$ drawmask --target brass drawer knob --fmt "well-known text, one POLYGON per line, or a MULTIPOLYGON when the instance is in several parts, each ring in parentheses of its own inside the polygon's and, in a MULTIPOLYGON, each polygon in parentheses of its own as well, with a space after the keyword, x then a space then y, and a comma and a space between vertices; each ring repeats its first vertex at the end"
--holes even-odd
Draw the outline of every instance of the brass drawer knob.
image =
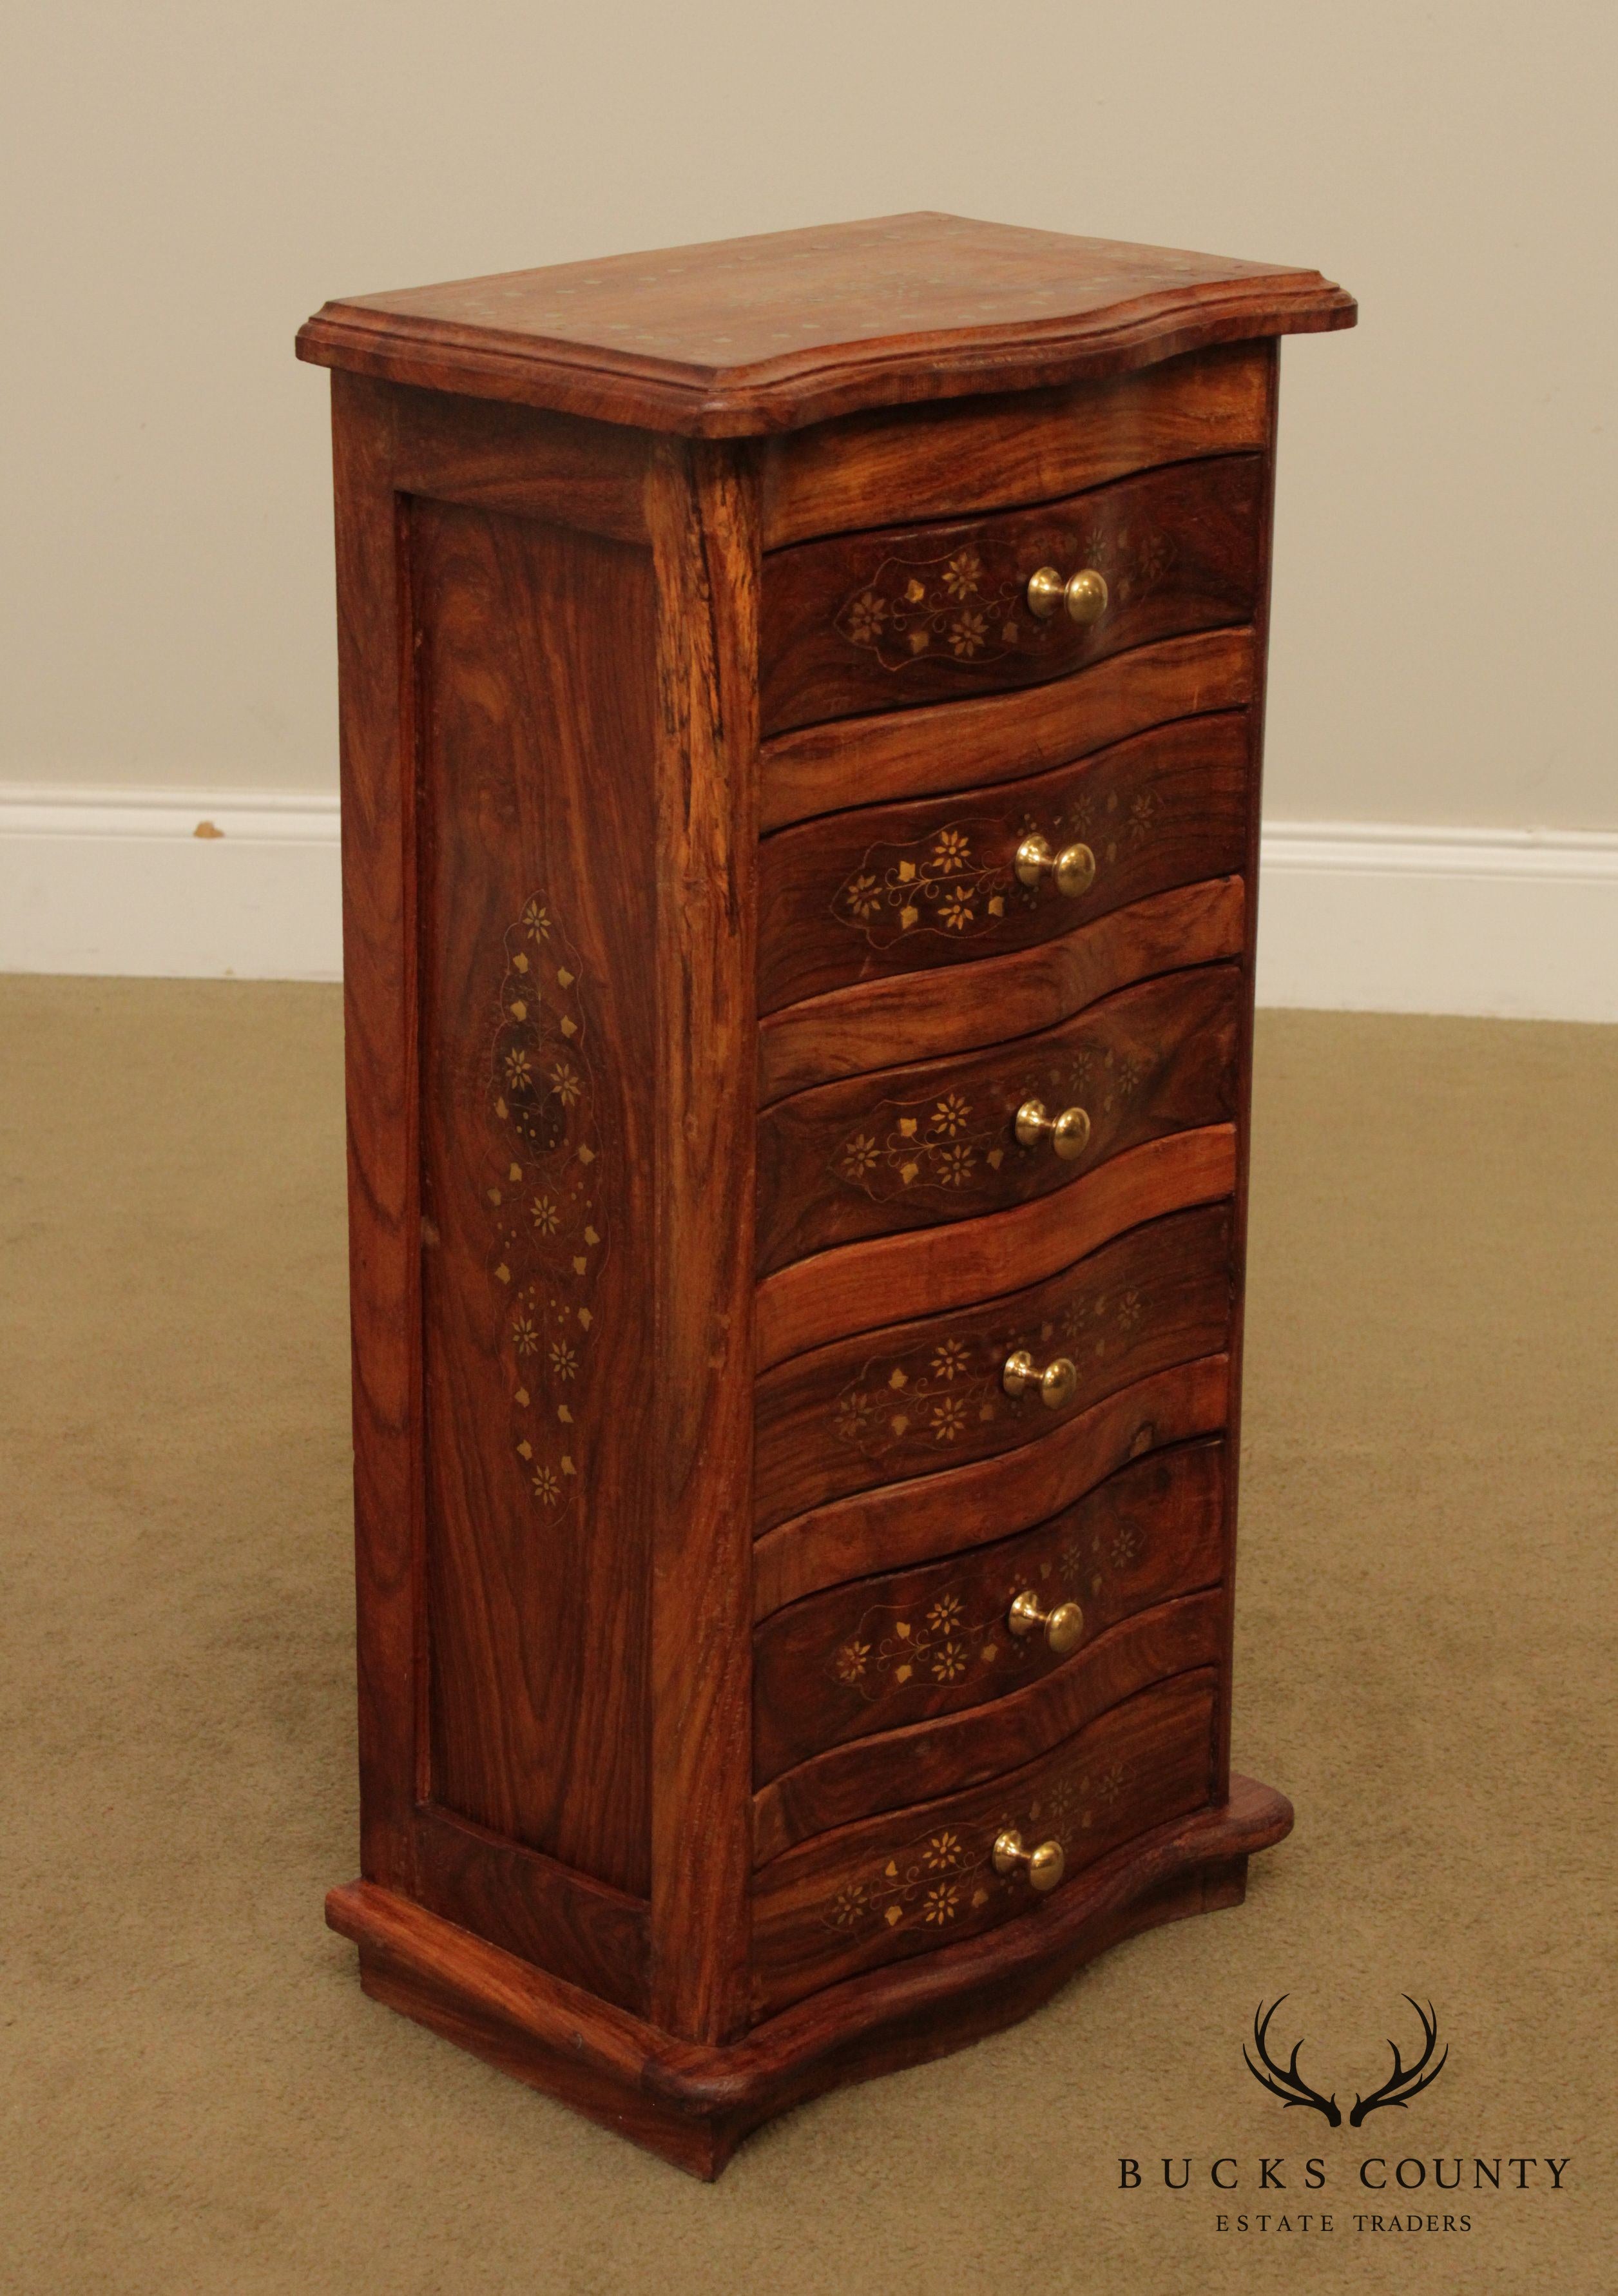
POLYGON ((1047 873, 1054 878, 1058 892, 1067 898, 1077 898, 1088 890, 1096 874, 1096 858, 1089 846, 1076 842, 1054 854, 1047 838, 1036 832, 1024 838, 1017 847, 1014 858, 1014 873, 1021 883, 1031 888, 1038 887, 1047 873))
POLYGON ((1002 1385, 1005 1392, 1014 1399, 1037 1386, 1042 1402, 1050 1409, 1059 1409, 1071 1401, 1077 1389, 1077 1370, 1072 1360, 1063 1356, 1055 1358, 1041 1371, 1037 1367, 1028 1349, 1018 1349, 1008 1355, 1002 1371, 1002 1385))
POLYGON ((1047 1611, 1036 1592, 1031 1589, 1018 1594, 1010 1606, 1007 1622, 1011 1634, 1023 1638, 1043 1628, 1047 1645, 1053 1653, 1063 1656, 1075 1648, 1083 1636, 1084 1617, 1080 1604, 1069 1599, 1047 1611))
POLYGON ((1053 1890, 1062 1879, 1064 1869, 1064 1855, 1061 1843, 1054 1838, 1040 1843, 1031 1850, 1024 1848, 1020 1833, 1014 1829, 1005 1829, 997 1836, 992 1848, 992 1861, 996 1873, 1005 1877, 1022 1868, 1035 1890, 1043 1893, 1053 1890))
POLYGON ((1073 1160, 1083 1153, 1090 1138, 1091 1124, 1087 1111, 1081 1106, 1070 1106, 1054 1118, 1048 1115, 1043 1103, 1036 1099, 1024 1102, 1016 1111, 1014 1126, 1015 1137, 1022 1147, 1032 1148, 1047 1139, 1059 1159, 1073 1160))
POLYGON ((1026 589, 1030 609, 1039 619, 1052 619, 1064 606, 1072 620, 1081 625, 1094 624, 1106 611, 1110 595, 1105 579, 1096 569, 1087 568, 1064 579, 1055 569, 1047 566, 1039 569, 1031 578, 1026 589))

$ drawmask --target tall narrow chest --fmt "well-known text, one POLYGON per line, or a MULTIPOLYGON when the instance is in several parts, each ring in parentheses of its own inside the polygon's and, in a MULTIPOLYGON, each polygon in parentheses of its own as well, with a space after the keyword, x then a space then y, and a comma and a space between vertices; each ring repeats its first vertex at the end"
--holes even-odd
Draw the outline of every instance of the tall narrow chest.
POLYGON ((1084 1960, 1136 1929, 1239 1900, 1248 1857, 1288 1830, 1285 1800, 1229 1771, 1230 1652, 1258 799, 1279 334, 1351 325, 1354 305, 1318 274, 918 214, 333 302, 300 334, 301 356, 334 369, 362 1797, 361 1877, 327 1901, 372 1994, 704 2176, 763 2118, 830 2084, 933 2055, 1029 2012, 1084 1960))

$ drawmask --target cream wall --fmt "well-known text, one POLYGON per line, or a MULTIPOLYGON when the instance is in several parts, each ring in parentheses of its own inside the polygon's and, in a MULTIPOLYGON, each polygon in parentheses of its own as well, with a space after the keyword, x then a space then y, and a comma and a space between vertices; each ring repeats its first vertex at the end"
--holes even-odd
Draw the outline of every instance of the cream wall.
POLYGON ((6 368, 4 780, 318 791, 334 783, 333 640, 324 375, 292 362, 294 327, 325 295, 919 206, 1318 266, 1362 299, 1360 331, 1286 348, 1268 808, 1289 819, 1614 827, 1613 691, 1614 86, 1618 10, 1601 4, 1226 0, 855 0, 670 6, 666 0, 234 0, 15 1, 8 45, 6 368))

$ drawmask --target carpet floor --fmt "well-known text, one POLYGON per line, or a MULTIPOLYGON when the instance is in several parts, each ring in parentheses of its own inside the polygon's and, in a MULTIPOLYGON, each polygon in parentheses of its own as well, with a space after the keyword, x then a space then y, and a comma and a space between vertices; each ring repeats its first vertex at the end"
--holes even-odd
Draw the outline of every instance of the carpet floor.
POLYGON ((0 1482, 7 1595, 0 1608, 4 1955, 0 2286, 11 2292, 594 2294, 597 2292, 1071 2292, 1186 2296, 1237 2289, 1541 2291, 1601 2296, 1618 2285, 1614 2145, 1614 1367, 1618 1360, 1618 1029, 1293 1014, 1261 1020, 1235 1738, 1237 1765, 1294 1798, 1297 1832, 1254 1867, 1246 1906, 1138 1938, 1093 1965, 1028 2023, 940 2063, 825 2098, 774 2124, 705 2189, 364 1999, 320 1898, 356 1869, 339 995, 322 988, 11 979, 0 981, 0 1482), (1267 2096, 1241 2060, 1257 2003, 1285 1993, 1273 2038, 1345 2107, 1419 2038, 1405 1994, 1434 2003, 1450 2058, 1428 2093, 1352 2130, 1267 2096))

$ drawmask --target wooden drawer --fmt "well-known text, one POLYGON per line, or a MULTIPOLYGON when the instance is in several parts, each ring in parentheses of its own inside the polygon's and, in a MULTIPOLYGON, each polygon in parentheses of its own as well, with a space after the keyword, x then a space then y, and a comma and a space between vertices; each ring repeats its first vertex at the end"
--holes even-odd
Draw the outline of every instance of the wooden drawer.
POLYGON ((1211 455, 1264 448, 1269 441, 1270 355, 1269 347, 1238 342, 1147 366, 1103 381, 919 406, 885 407, 798 430, 760 441, 762 538, 766 550, 830 534, 1055 500, 1141 471, 1211 455))
POLYGON ((1055 939, 1103 914, 1172 888, 1240 873, 1246 865, 1247 713, 1230 711, 1179 720, 1111 746, 1082 760, 989 790, 847 812, 791 826, 763 840, 760 855, 759 1006, 763 1013, 851 983, 1002 955, 1055 939), (1094 881, 1074 898, 1059 891, 1048 873, 1033 887, 1019 882, 1014 863, 1021 841, 1038 832, 1055 852, 1077 841, 1088 846, 1096 864, 1094 881))
POLYGON ((1056 1028, 991 1052, 909 1065, 801 1093, 767 1111, 760 1119, 758 1263, 761 1275, 811 1253, 855 1239, 989 1213, 1057 1190, 1121 1151, 1170 1132, 1228 1120, 1235 1113, 1243 979, 1236 965, 1222 965, 1167 974, 1123 990, 1056 1028), (1038 1100, 1051 1117, 1081 1107, 1089 1123, 1079 1154, 1059 1156, 1048 1140, 1020 1145, 1014 1125, 1018 1109, 1038 1100))
MULTIPOLYGON (((1001 1699, 1057 1669, 1083 1669, 1095 1639, 1126 1617, 1214 1584, 1222 1572, 1224 1449, 1218 1440, 1145 1456, 1030 1531, 928 1565, 842 1586, 779 1611, 756 1630, 754 1681, 754 1776, 759 1785, 823 1749, 1001 1699), (1067 1604, 1076 1641, 1053 1652, 1044 1631, 1013 1633, 1008 1623, 1013 1601, 1031 1592, 1047 1613, 1067 1604)), ((935 1503, 948 1512, 947 1486, 935 1503)))
POLYGON ((849 1492, 928 1473, 1038 1440, 1101 1398, 1158 1369, 1221 1351, 1228 1343, 1231 1301, 1233 1221, 1228 1202, 1172 1214, 1132 1229, 1044 1281, 974 1308, 950 1311, 863 1333, 788 1359, 756 1382, 755 1503, 760 1531, 849 1492), (1041 1366, 1062 1356, 1076 1368, 1073 1392, 1063 1409, 1049 1409, 1034 1392, 1011 1398, 1002 1384, 1006 1358, 1026 1347, 1041 1366))
POLYGON ((1214 1793, 1217 1673, 1206 1669, 1161 1684, 1121 1702, 1050 1754, 963 1794, 849 1826, 787 1852, 758 1871, 753 1904, 754 2010, 764 2014, 859 1972, 946 1946, 1054 1902, 1074 1874, 1121 1845, 1211 1800, 1214 1793), (1047 1898, 1038 1896, 1020 1868, 1002 1876, 993 1865, 994 1841, 1005 1830, 1016 1831, 1026 1846, 1059 1841, 1064 1857, 1064 1879, 1047 1898))
POLYGON ((760 815, 761 834, 850 808, 983 788, 1055 767, 1185 717, 1250 707, 1257 690, 1254 632, 1242 626, 1163 640, 1041 686, 918 707, 895 713, 826 721, 778 735, 760 746, 760 815))
POLYGON ((765 735, 801 725, 1041 683, 1161 637, 1248 622, 1256 603, 1265 498, 1265 458, 1243 453, 1170 465, 1036 507, 937 524, 898 526, 799 545, 766 554, 760 603, 760 709, 765 735), (1062 611, 1043 620, 1028 608, 1029 578, 1047 565, 1065 577, 1089 567, 1105 576, 1110 598, 1098 621, 1081 627, 1062 611))
POLYGON ((761 1866, 802 1841, 887 1811, 901 1810, 995 1778, 1064 1744, 1103 1713, 1148 1686, 1198 1668, 1222 1666, 1228 1641, 1228 1609, 1223 1586, 1163 1602, 1122 1620, 1088 1646, 1085 1664, 1045 1673, 984 1706, 966 1709, 916 1725, 826 1748, 778 1775, 758 1790, 753 1798, 754 1863, 761 1866))
POLYGON ((1168 971, 1240 958, 1244 946, 1246 889, 1241 877, 1225 877, 1178 888, 1128 906, 1036 947, 984 960, 973 968, 853 984, 824 999, 809 999, 766 1017, 760 1029, 759 1097, 761 1107, 818 1085, 924 1058, 972 1052, 1011 1038, 1034 1035, 1129 985, 1168 971))
POLYGON ((1229 1418, 1229 1358, 1219 1354, 1151 1374, 1063 1419, 1054 1436, 1010 1454, 855 1494, 782 1525, 752 1543, 754 1618, 760 1624, 787 1605, 858 1578, 938 1561, 1037 1526, 1137 1457, 1220 1433, 1229 1418))

